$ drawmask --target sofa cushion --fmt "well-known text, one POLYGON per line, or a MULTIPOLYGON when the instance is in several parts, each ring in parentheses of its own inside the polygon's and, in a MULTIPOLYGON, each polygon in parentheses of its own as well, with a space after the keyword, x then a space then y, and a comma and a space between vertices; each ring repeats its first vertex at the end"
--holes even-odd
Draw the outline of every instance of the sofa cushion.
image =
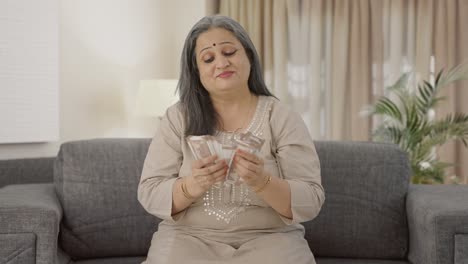
MULTIPOLYGON (((17 261, 28 263, 25 259, 32 257, 32 263, 43 264, 55 263, 55 259, 60 220, 62 216, 62 211, 53 184, 21 184, 17 185, 10 185, 0 188, 0 234, 4 236, 0 242, 0 249, 8 242, 7 248, 12 245, 14 249, 17 245, 19 251, 23 244, 27 247, 32 244, 34 248, 30 250, 26 249, 17 261), (13 245, 12 241, 6 242, 10 239, 14 240, 20 244, 13 245), (7 234, 13 234, 10 238, 7 234)), ((10 263, 4 262, 0 261, 0 263, 10 263)), ((2 251, 1 254, 6 253, 2 251)))
POLYGON ((407 258, 413 263, 436 264, 443 263, 468 263, 468 259, 463 259, 464 255, 468 255, 466 250, 468 246, 468 238, 463 238, 464 235, 468 235, 468 185, 425 185, 417 184, 410 186, 406 203, 408 216, 408 224, 410 232, 410 250, 407 258), (462 262, 454 262, 454 259, 461 261, 462 262))
POLYGON ((464 261, 468 260, 468 234, 456 234, 455 237, 455 263, 462 263, 462 261, 464 261))
POLYGON ((125 256, 141 256, 147 254, 153 232, 156 231, 159 220, 155 217, 150 215, 142 208, 137 199, 137 188, 146 154, 150 143, 150 139, 97 139, 93 140, 75 141, 62 144, 54 168, 54 179, 59 199, 63 207, 63 218, 59 240, 62 248, 67 253, 74 259, 125 256))
POLYGON ((17 233, 15 234, 0 234, 0 263, 13 264, 25 264, 29 263, 32 264, 36 263, 36 246, 36 235, 33 233, 17 233))
POLYGON ((407 255, 408 247, 408 230, 406 218, 405 199, 408 190, 410 171, 406 154, 394 145, 377 143, 349 142, 316 142, 316 147, 321 164, 322 182, 326 195, 326 200, 318 217, 311 221, 304 224, 306 229, 306 237, 315 256, 322 257, 366 258, 385 259, 403 259, 407 255))

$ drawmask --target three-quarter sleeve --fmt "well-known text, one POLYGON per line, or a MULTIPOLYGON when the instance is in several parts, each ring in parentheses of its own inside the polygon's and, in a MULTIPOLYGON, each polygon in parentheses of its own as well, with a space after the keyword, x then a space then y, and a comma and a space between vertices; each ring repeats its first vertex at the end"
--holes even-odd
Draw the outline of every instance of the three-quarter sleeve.
POLYGON ((155 135, 150 144, 147 155, 144 162, 142 173, 138 188, 138 200, 146 211, 162 219, 177 221, 185 214, 185 210, 171 217, 172 211, 172 192, 174 183, 178 177, 183 158, 181 146, 183 136, 182 120, 178 105, 170 106, 160 121, 158 128, 155 135))
POLYGON ((324 202, 325 198, 324 190, 321 184, 320 163, 315 148, 314 144, 300 115, 277 103, 275 108, 273 109, 271 118, 272 138, 276 147, 276 151, 275 156, 282 176, 289 184, 291 192, 291 199, 292 219, 281 216, 282 220, 287 224, 293 224, 311 220, 317 216, 324 202))

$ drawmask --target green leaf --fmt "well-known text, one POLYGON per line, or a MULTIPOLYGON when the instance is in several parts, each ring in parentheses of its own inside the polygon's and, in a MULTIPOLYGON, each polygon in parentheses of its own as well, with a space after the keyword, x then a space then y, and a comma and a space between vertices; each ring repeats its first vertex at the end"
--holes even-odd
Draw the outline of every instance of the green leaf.
POLYGON ((406 90, 407 85, 410 77, 411 75, 411 73, 404 73, 393 85, 387 88, 389 90, 406 90))
POLYGON ((390 117, 399 121, 401 121, 402 115, 396 104, 386 97, 383 97, 378 100, 374 109, 376 114, 380 114, 385 116, 390 117))
POLYGON ((442 68, 437 75, 435 79, 435 86, 436 88, 439 82, 440 82, 440 78, 441 78, 443 72, 443 68, 442 68))
POLYGON ((468 115, 464 113, 454 113, 438 119, 429 121, 427 114, 431 108, 435 110, 438 104, 447 98, 436 95, 444 87, 457 80, 468 79, 468 63, 456 66, 446 71, 442 70, 437 73, 434 84, 424 80, 416 86, 415 92, 411 92, 408 81, 411 73, 405 73, 391 86, 386 88, 387 96, 380 97, 373 106, 373 114, 382 116, 384 121, 373 131, 373 140, 391 142, 399 145, 409 156, 413 172, 412 183, 444 183, 444 170, 452 164, 442 163, 433 156, 434 149, 452 140, 458 140, 468 147, 468 115), (418 166, 422 162, 427 162, 431 164, 430 168, 422 169, 418 166))

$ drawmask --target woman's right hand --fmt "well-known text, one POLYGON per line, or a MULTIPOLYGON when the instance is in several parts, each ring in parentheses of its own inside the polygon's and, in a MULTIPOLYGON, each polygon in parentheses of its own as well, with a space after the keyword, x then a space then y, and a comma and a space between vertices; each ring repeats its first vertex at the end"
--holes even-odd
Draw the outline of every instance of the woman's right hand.
POLYGON ((186 182, 187 190, 189 194, 195 197, 199 197, 205 193, 212 185, 225 179, 228 168, 226 161, 224 159, 216 161, 217 159, 217 155, 213 155, 203 159, 195 160, 192 164, 192 175, 186 178, 186 182))

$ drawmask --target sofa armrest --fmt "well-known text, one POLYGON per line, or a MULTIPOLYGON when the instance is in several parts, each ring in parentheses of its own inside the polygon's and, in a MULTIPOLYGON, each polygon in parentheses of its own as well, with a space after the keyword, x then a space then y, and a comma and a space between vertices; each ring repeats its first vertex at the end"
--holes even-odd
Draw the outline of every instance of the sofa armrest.
POLYGON ((442 264, 454 263, 457 264, 468 263, 468 186, 464 185, 411 185, 409 189, 407 200, 407 209, 410 238, 409 255, 409 260, 415 264, 429 264, 433 263, 442 264))
POLYGON ((57 248, 57 244, 60 222, 62 215, 62 210, 59 202, 56 196, 53 184, 24 184, 20 185, 10 185, 0 189, 0 245, 0 263, 26 263, 49 264, 56 262, 57 248))

